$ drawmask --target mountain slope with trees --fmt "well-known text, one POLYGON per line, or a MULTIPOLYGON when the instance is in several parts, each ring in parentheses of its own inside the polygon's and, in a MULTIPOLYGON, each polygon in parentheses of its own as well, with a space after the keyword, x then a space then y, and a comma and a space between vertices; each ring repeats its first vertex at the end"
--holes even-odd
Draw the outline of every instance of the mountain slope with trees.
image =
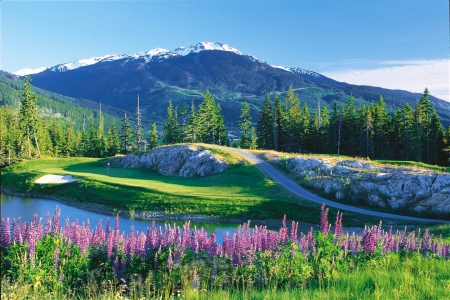
MULTIPOLYGON (((321 99, 323 106, 331 111, 334 101, 343 106, 352 93, 356 105, 369 105, 378 101, 382 95, 389 113, 401 108, 408 102, 413 108, 422 95, 405 91, 384 89, 376 87, 352 85, 336 81, 316 73, 299 69, 286 69, 274 67, 260 60, 233 52, 216 50, 195 52, 181 56, 156 56, 151 59, 140 57, 132 59, 126 58, 101 62, 72 70, 56 71, 50 69, 30 76, 36 86, 68 96, 87 99, 130 111, 135 105, 135 99, 139 93, 141 101, 142 115, 153 122, 162 123, 164 118, 169 100, 171 100, 174 107, 180 107, 185 102, 199 104, 205 91, 209 90, 221 107, 228 126, 238 127, 240 107, 242 102, 246 102, 250 105, 252 117, 256 120, 267 93, 284 95, 291 87, 303 103, 307 103, 312 112, 317 111, 317 99, 321 99)), ((445 126, 450 125, 450 103, 436 98, 430 95, 429 99, 433 102, 436 110, 445 126)))

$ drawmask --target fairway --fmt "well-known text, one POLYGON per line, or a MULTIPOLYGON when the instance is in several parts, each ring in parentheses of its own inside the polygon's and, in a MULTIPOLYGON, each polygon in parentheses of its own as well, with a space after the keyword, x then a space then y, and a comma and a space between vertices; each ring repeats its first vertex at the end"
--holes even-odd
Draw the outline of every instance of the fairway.
POLYGON ((67 174, 77 177, 93 180, 107 184, 120 185, 131 187, 138 187, 144 190, 151 191, 178 196, 213 198, 227 198, 231 199, 254 198, 258 199, 263 198, 271 199, 265 195, 273 195, 276 197, 282 197, 286 196, 274 182, 266 177, 258 170, 254 166, 246 164, 232 166, 229 170, 212 176, 187 178, 176 176, 166 176, 152 170, 136 168, 120 168, 114 167, 106 168, 104 159, 76 158, 77 159, 57 160, 61 163, 50 161, 44 161, 34 162, 35 169, 44 174, 67 174))
MULTIPOLYGON (((285 214, 288 219, 313 223, 317 223, 317 217, 320 213, 320 204, 313 203, 291 193, 269 178, 255 165, 237 154, 219 149, 208 149, 230 165, 226 171, 211 176, 186 178, 178 176, 166 176, 152 170, 140 168, 120 168, 113 165, 107 169, 108 159, 84 158, 49 158, 22 162, 3 169, 2 186, 7 190, 14 193, 24 193, 31 196, 49 197, 59 199, 71 205, 116 212, 129 212, 133 215, 138 212, 156 212, 171 215, 190 215, 228 219, 255 220, 282 219, 285 214), (81 180, 63 184, 39 184, 34 181, 47 174, 70 175, 81 180)), ((350 226, 361 226, 368 223, 377 224, 380 218, 364 216, 354 213, 346 212, 346 220, 350 226)), ((330 208, 330 217, 334 217, 337 210, 330 208)))

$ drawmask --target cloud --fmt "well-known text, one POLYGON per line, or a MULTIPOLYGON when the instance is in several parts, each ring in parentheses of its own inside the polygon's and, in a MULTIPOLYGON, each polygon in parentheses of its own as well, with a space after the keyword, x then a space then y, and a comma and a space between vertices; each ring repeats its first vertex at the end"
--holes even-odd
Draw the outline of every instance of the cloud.
POLYGON ((357 70, 353 69, 349 70, 322 72, 321 73, 326 76, 336 80, 353 84, 376 86, 391 89, 398 89, 422 93, 427 86, 432 95, 443 100, 450 101, 450 81, 449 70, 450 60, 446 59, 439 59, 437 60, 408 60, 400 61, 396 60, 384 61, 376 61, 375 64, 381 66, 379 67, 357 70))

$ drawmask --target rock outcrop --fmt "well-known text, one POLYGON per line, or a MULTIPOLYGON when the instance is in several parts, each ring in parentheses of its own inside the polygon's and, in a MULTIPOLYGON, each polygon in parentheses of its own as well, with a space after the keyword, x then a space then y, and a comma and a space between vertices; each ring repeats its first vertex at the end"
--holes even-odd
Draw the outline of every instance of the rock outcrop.
POLYGON ((430 170, 405 167, 390 167, 385 165, 373 164, 367 161, 349 160, 336 158, 292 157, 282 157, 276 154, 267 154, 268 159, 276 163, 282 164, 287 171, 296 176, 302 183, 313 187, 335 199, 347 202, 364 202, 376 206, 397 209, 411 209, 417 212, 429 212, 439 214, 450 214, 450 174, 438 173, 430 170))
POLYGON ((160 147, 153 150, 142 155, 137 155, 133 154, 121 157, 114 158, 113 162, 116 166, 126 168, 136 168, 140 167, 155 170, 164 175, 178 175, 183 177, 206 176, 212 175, 226 170, 228 166, 225 162, 213 156, 211 152, 200 147, 183 145, 160 147))

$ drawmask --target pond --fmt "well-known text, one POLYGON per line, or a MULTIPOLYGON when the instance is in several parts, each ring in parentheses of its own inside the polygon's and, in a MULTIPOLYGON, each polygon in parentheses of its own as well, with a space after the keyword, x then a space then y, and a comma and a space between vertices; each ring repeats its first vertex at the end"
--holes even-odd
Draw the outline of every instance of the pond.
MULTIPOLYGON (((74 207, 60 203, 54 200, 35 198, 31 198, 11 195, 1 192, 1 218, 5 218, 9 217, 11 221, 15 218, 21 217, 22 222, 31 222, 35 214, 45 223, 46 214, 49 212, 51 218, 57 205, 61 210, 61 216, 60 220, 61 226, 64 226, 65 220, 68 217, 71 223, 78 219, 79 224, 89 219, 91 231, 97 226, 101 219, 104 227, 108 217, 110 220, 110 226, 114 228, 115 215, 106 215, 87 211, 74 207)), ((195 225, 198 229, 202 228, 210 234, 215 233, 218 242, 222 242, 224 236, 228 235, 231 236, 237 232, 240 223, 202 222, 191 222, 190 221, 190 228, 193 229, 195 225)), ((152 220, 142 220, 119 217, 120 231, 124 231, 128 234, 132 225, 136 231, 147 233, 147 228, 152 226, 152 220)), ((167 221, 160 220, 154 221, 156 228, 161 226, 163 230, 165 223, 171 225, 175 224, 181 228, 185 221, 179 221, 169 220, 167 221)), ((278 231, 279 227, 270 228, 278 231)))

